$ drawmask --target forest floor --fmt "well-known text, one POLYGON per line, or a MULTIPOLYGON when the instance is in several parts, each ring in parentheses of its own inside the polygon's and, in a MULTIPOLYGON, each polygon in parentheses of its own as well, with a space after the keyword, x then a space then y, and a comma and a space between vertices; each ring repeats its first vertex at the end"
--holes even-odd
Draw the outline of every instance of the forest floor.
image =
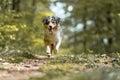
POLYGON ((24 58, 19 55, 17 56, 13 56, 1 57, 0 60, 0 80, 63 80, 61 79, 66 80, 120 80, 120 58, 119 54, 112 55, 100 54, 102 55, 90 54, 81 54, 79 55, 62 55, 51 58, 47 58, 46 56, 41 56, 41 55, 33 57, 34 56, 27 58, 24 57, 24 58))

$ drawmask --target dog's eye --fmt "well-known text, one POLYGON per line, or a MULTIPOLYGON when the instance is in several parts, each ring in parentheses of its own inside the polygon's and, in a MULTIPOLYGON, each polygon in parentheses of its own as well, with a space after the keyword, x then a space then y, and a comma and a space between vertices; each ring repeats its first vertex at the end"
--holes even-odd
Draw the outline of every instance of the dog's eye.
POLYGON ((47 26, 49 23, 50 22, 46 22, 47 26))
POLYGON ((54 24, 55 24, 55 22, 51 22, 54 24))

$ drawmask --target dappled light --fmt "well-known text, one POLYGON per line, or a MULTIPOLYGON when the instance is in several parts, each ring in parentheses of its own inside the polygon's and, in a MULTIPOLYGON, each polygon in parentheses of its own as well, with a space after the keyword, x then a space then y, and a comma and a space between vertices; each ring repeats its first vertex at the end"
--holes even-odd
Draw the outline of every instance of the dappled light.
MULTIPOLYGON (((120 0, 0 0, 0 80, 62 80, 60 79, 67 80, 120 80, 120 0), (43 21, 44 18, 49 16, 54 16, 52 20, 58 18, 60 19, 59 25, 56 20, 56 24, 61 27, 62 35, 62 42, 59 51, 53 52, 58 54, 54 54, 48 59, 46 52, 44 36, 45 32, 43 21)), ((51 30, 51 36, 52 34, 54 30, 51 30)), ((53 45, 51 42, 51 48, 53 45)))

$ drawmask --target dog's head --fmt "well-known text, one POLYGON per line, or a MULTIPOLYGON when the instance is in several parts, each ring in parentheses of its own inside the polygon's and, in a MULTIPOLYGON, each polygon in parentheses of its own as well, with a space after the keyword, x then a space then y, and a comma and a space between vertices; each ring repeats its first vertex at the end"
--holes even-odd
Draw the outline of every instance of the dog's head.
POLYGON ((58 17, 51 16, 53 17, 47 16, 49 17, 44 17, 42 21, 46 30, 47 30, 51 33, 53 33, 53 31, 58 29, 58 25, 60 21, 60 18, 58 17))

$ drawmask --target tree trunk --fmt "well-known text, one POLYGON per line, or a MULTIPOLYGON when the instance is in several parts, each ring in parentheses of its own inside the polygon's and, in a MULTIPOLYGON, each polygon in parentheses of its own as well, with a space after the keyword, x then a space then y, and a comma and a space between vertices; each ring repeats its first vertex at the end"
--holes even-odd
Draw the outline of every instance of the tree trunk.
POLYGON ((84 14, 85 12, 86 14, 83 15, 83 23, 84 27, 83 25, 84 36, 83 47, 85 53, 87 49, 87 37, 86 39, 87 35, 86 37, 87 33, 86 30, 87 26, 86 22, 87 23, 86 17, 87 13, 87 9, 85 6, 84 10, 84 14))
POLYGON ((105 13, 107 14, 106 19, 108 26, 107 24, 108 31, 109 29, 108 34, 112 36, 107 38, 108 39, 108 43, 105 48, 105 51, 108 53, 112 52, 111 51, 111 46, 113 42, 113 34, 111 33, 112 31, 112 27, 111 29, 112 24, 111 11, 111 9, 112 5, 110 4, 106 5, 109 7, 108 11, 105 13))
POLYGON ((20 0, 13 0, 12 3, 12 10, 16 12, 19 12, 20 10, 20 0))

